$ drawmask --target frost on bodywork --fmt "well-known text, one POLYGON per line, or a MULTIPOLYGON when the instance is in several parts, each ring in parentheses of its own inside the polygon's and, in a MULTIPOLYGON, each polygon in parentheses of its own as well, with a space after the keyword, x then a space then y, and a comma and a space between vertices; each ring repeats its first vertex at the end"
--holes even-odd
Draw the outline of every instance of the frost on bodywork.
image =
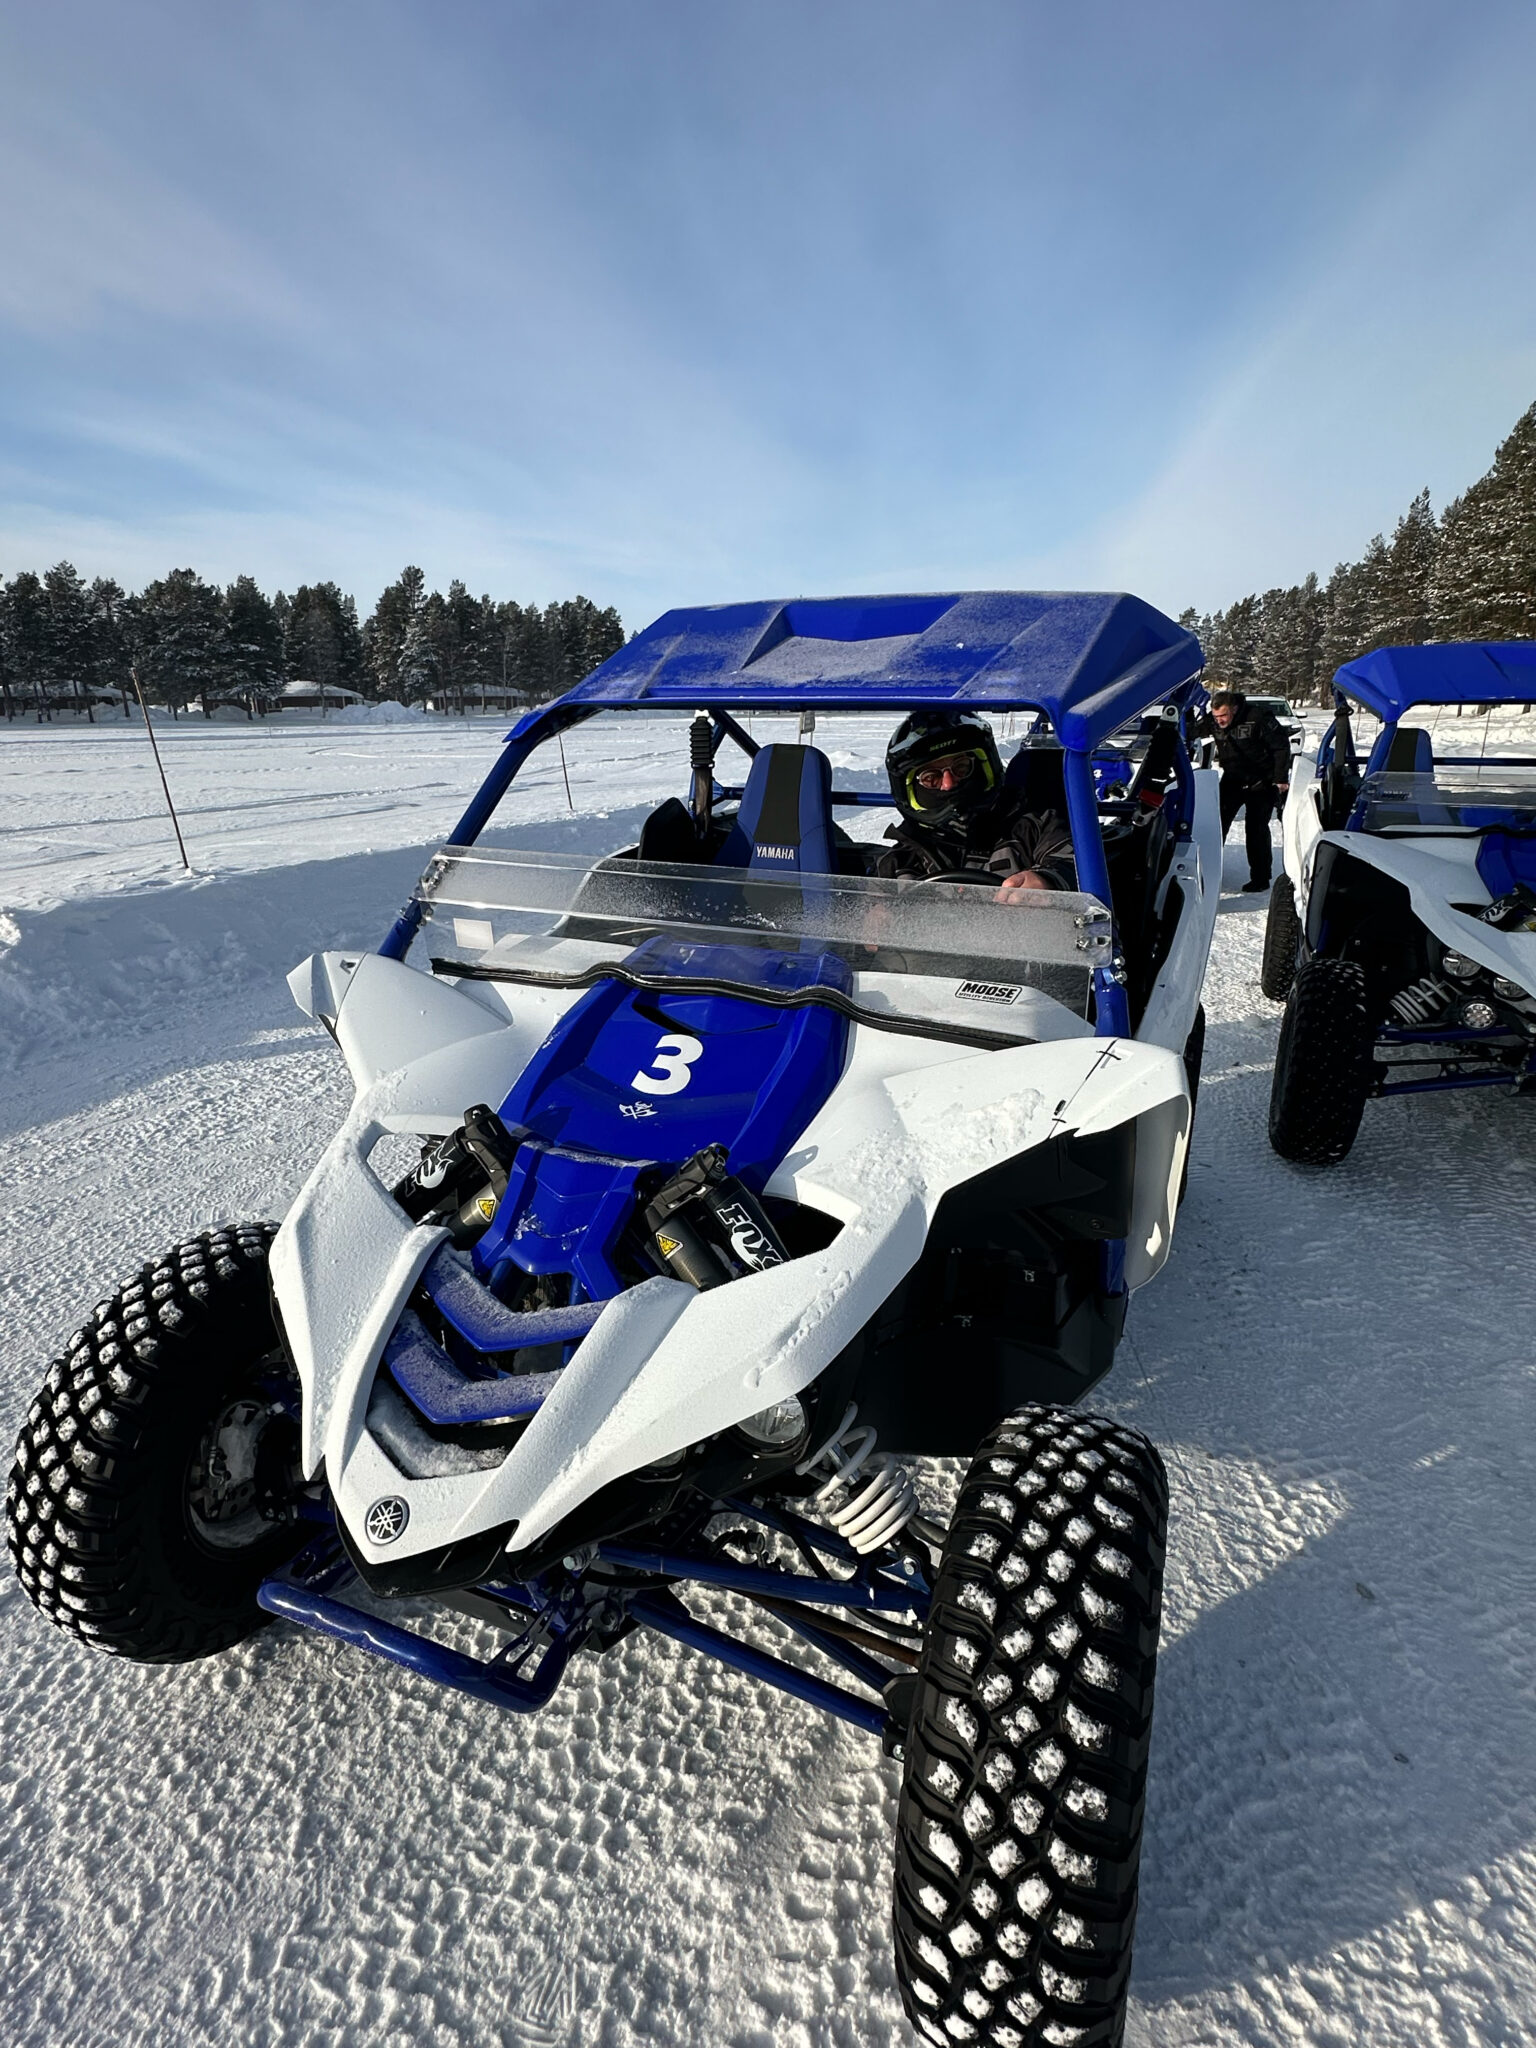
POLYGON ((299 1008, 334 1032, 358 1088, 448 1045, 508 1027, 506 1007, 461 985, 451 984, 374 953, 355 956, 324 952, 304 960, 287 978, 299 1008))

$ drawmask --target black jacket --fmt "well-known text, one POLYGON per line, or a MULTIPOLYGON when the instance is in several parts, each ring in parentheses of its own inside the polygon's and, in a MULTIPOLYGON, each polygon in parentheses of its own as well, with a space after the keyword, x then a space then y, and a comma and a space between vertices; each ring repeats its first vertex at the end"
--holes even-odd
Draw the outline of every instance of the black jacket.
POLYGON ((1242 705, 1227 728, 1222 729, 1210 715, 1200 720, 1199 733, 1214 739, 1217 762, 1223 776, 1232 776, 1242 786, 1288 783, 1291 775, 1291 753, 1288 739, 1271 712, 1242 705))
POLYGON ((890 848, 878 851, 871 872, 880 877, 924 877, 956 872, 963 868, 987 870, 1002 878, 1025 869, 1035 869, 1052 889, 1076 890, 1077 884, 1070 833, 1064 819, 1055 811, 1027 811, 1006 786, 990 804, 947 827, 925 826, 905 821, 886 830, 890 848))

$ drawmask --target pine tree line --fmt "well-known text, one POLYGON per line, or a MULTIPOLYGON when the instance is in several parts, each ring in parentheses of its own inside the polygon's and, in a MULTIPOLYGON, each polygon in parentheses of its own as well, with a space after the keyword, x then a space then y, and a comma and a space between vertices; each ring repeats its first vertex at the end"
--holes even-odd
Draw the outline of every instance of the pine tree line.
POLYGON ((87 709, 132 697, 135 674, 147 700, 177 711, 236 703, 252 716, 273 707, 286 682, 303 680, 358 692, 363 698, 433 703, 466 713, 495 693, 500 701, 540 702, 573 686, 625 641, 619 614, 580 596, 544 608, 472 596, 460 580, 429 594, 421 568, 410 566, 382 593, 372 615, 360 625, 355 600, 328 581, 268 597, 248 575, 222 589, 181 568, 132 595, 106 577, 87 584, 70 563, 61 561, 41 577, 23 570, 0 587, 0 697, 8 719, 26 711, 45 718, 64 708, 87 709))
POLYGON ((1400 518, 1390 541, 1377 534, 1359 562, 1338 564, 1325 584, 1312 573, 1300 584, 1248 596, 1224 610, 1203 616, 1187 610, 1180 621, 1197 632, 1207 657, 1207 680, 1304 702, 1329 702, 1331 677, 1341 664, 1378 647, 1439 641, 1536 638, 1536 411, 1532 405, 1498 449, 1489 471, 1436 517, 1425 489, 1400 518))

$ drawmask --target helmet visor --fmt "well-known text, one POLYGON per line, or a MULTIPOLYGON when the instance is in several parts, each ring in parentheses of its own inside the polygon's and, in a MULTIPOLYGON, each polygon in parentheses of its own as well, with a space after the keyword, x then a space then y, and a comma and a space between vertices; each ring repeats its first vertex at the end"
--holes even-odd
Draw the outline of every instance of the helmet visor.
POLYGON ((942 810, 952 805, 958 791, 964 790, 966 799, 973 800, 988 793, 994 785, 994 775, 986 750, 979 746, 946 754, 907 771, 905 779, 905 792, 908 805, 915 812, 942 810))

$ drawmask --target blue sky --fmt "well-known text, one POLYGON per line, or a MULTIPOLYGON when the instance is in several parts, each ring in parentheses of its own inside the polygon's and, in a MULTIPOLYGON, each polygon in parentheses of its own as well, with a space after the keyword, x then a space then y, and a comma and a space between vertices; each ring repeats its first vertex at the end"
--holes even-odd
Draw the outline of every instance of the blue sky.
POLYGON ((1523 0, 1135 4, 1122 0, 557 0, 0 2, 0 575, 67 557, 132 584, 186 563, 221 581, 248 569, 268 587, 333 576, 367 608, 404 562, 527 602, 583 591, 640 625, 668 604, 807 592, 979 586, 1129 587, 1170 608, 1213 605, 1354 555, 1427 484, 1439 504, 1477 475, 1536 388, 1536 161, 1530 130, 1536 11, 1523 0))

